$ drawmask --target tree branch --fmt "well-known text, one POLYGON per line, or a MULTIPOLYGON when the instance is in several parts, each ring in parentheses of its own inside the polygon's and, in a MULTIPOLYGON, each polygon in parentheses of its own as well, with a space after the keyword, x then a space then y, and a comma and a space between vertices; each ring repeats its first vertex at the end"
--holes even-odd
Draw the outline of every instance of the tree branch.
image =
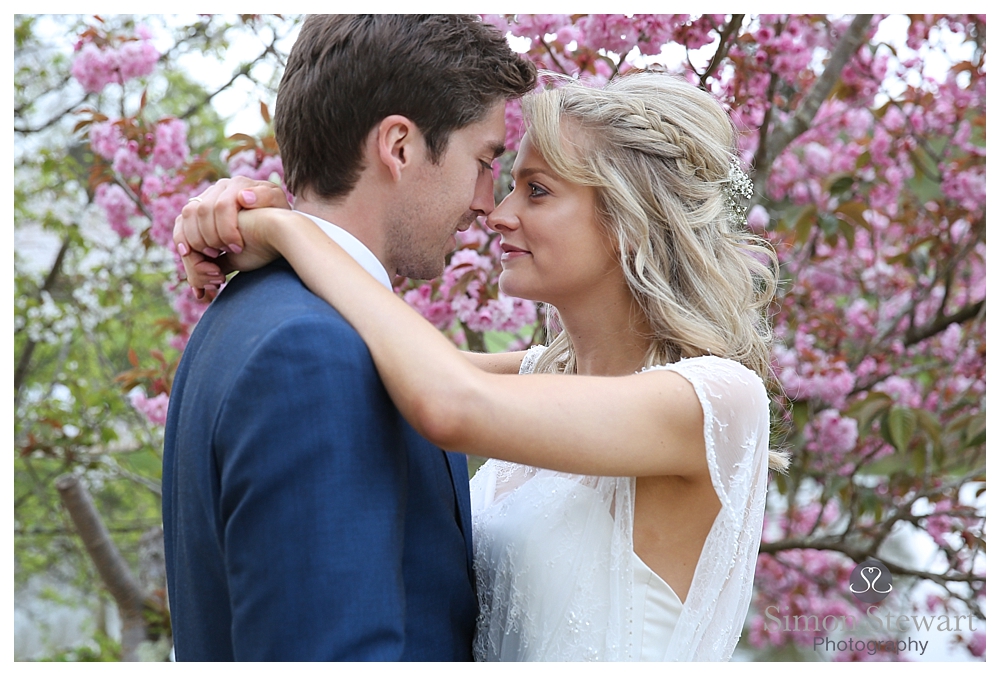
MULTIPOLYGON (((29 338, 22 351, 15 369, 14 381, 15 395, 15 410, 19 402, 21 387, 27 374, 31 359, 37 343, 29 338)), ((50 291, 58 279, 61 273, 63 264, 72 239, 67 235, 63 240, 52 267, 47 276, 40 291, 50 291)))
POLYGON ((931 323, 922 327, 911 327, 907 332, 903 344, 908 347, 933 336, 943 331, 953 324, 962 323, 976 317, 985 310, 985 299, 967 306, 949 315, 939 316, 931 323))
POLYGON ((61 500, 69 513, 94 564, 103 582, 115 600, 122 618, 122 641, 123 661, 138 661, 136 649, 147 637, 144 613, 146 595, 123 559, 94 505, 89 493, 74 476, 66 475, 56 481, 61 500))
POLYGON ((549 44, 545 41, 544 36, 541 36, 539 41, 545 49, 553 63, 564 75, 568 75, 566 70, 556 57, 549 44))
POLYGON ((847 31, 831 55, 822 74, 803 99, 797 111, 790 119, 771 134, 765 156, 774 159, 797 137, 808 130, 821 105, 830 94, 838 81, 843 68, 858 50, 867 37, 867 30, 874 15, 860 14, 855 17, 847 31))
POLYGON ((715 70, 721 62, 728 54, 732 45, 730 39, 738 30, 742 25, 744 14, 734 14, 720 36, 720 45, 707 68, 702 74, 699 79, 699 87, 706 90, 706 83, 708 78, 715 70))
POLYGON ((193 116, 219 94, 231 86, 241 77, 249 76, 250 72, 254 65, 261 61, 269 54, 276 54, 273 40, 258 56, 251 61, 242 65, 233 75, 229 80, 214 91, 208 94, 199 102, 192 105, 183 113, 178 117, 185 120, 193 116))
MULTIPOLYGON (((809 549, 823 551, 834 551, 844 554, 858 563, 875 556, 875 552, 867 548, 851 546, 841 541, 837 535, 823 538, 786 540, 770 543, 761 543, 759 553, 772 555, 784 551, 802 549, 809 549)), ((985 577, 971 573, 938 574, 911 568, 878 559, 894 574, 916 577, 929 580, 944 586, 949 582, 970 583, 985 582, 985 577)))
POLYGON ((67 115, 73 112, 77 109, 88 99, 86 95, 82 99, 60 111, 59 113, 53 116, 47 121, 42 123, 35 127, 22 127, 14 126, 14 132, 21 134, 29 134, 41 132, 59 122, 67 115))

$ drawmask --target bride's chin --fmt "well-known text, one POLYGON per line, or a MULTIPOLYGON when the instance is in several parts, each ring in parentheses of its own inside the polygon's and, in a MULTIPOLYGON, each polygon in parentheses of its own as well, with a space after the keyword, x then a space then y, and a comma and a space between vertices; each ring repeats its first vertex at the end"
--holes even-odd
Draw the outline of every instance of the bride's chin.
POLYGON ((516 275, 512 274, 511 271, 505 270, 500 273, 498 280, 498 285, 501 292, 508 296, 528 300, 538 300, 533 298, 523 284, 518 284, 516 275))

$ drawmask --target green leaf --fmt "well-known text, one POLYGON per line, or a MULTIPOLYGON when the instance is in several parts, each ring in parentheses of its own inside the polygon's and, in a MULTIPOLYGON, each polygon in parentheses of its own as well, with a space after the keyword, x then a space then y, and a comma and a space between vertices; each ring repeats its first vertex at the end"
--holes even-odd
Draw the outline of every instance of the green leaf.
POLYGON ((927 433, 928 436, 937 447, 941 442, 942 426, 939 420, 930 412, 924 409, 913 409, 916 416, 917 427, 927 433))
POLYGON ((846 202, 841 204, 836 208, 835 213, 843 217, 849 222, 856 226, 863 227, 869 231, 871 227, 863 213, 870 207, 860 202, 846 202))
POLYGON ((893 406, 889 411, 886 421, 890 441, 897 450, 905 452, 908 448, 916 427, 917 417, 913 410, 907 407, 893 406))
POLYGON ((808 403, 801 401, 796 401, 791 404, 792 410, 792 417, 797 430, 803 430, 808 422, 810 417, 808 403))
POLYGON ((872 421, 878 416, 882 414, 891 406, 893 401, 889 395, 881 392, 870 392, 866 398, 855 402, 850 406, 846 412, 849 416, 855 418, 858 422, 859 431, 863 437, 866 435, 871 426, 872 421))
POLYGON ((803 242, 807 240, 816 220, 815 218, 817 211, 815 205, 809 205, 803 209, 794 222, 794 230, 796 234, 796 241, 803 242))
POLYGON ((981 412, 973 415, 965 431, 965 442, 967 446, 975 446, 986 443, 986 421, 985 412, 981 412))
POLYGON ((839 229, 850 249, 853 249, 855 245, 855 226, 843 220, 838 220, 839 229))
POLYGON ((846 193, 854 184, 855 180, 853 176, 849 174, 844 174, 837 177, 829 183, 828 192, 832 195, 846 193))

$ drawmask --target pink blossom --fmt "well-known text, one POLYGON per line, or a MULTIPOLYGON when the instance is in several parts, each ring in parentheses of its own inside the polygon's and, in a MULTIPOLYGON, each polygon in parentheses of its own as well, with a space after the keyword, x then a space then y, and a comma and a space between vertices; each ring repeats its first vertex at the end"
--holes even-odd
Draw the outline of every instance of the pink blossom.
POLYGON ((845 403, 846 397, 853 389, 857 379, 842 359, 833 359, 821 351, 814 349, 789 349, 779 345, 774 350, 776 371, 780 380, 788 395, 794 399, 815 399, 839 408, 845 403))
POLYGON ((966 645, 969 652, 972 656, 977 657, 985 658, 986 648, 986 635, 984 631, 976 631, 969 637, 966 645))
POLYGON ((747 226, 756 232, 763 232, 771 220, 768 213, 764 207, 758 204, 751 208, 747 215, 747 226))
POLYGON ((913 381, 902 377, 893 375, 873 387, 873 391, 883 392, 891 397, 897 402, 903 405, 915 408, 920 406, 922 401, 922 397, 918 388, 913 381))
POLYGON ((511 297, 500 293, 498 298, 489 300, 485 305, 474 309, 470 312, 464 309, 458 312, 459 318, 472 330, 481 332, 490 330, 508 332, 516 332, 528 324, 533 323, 537 318, 537 309, 533 302, 511 297))
POLYGON ((403 295, 403 299, 437 328, 443 331, 451 326, 455 318, 455 313, 449 301, 440 299, 432 300, 432 287, 431 283, 425 283, 415 289, 408 291, 403 295))
POLYGON ((78 52, 71 67, 71 73, 87 92, 99 92, 109 83, 118 82, 119 75, 116 54, 109 50, 102 50, 92 43, 86 43, 78 52))
POLYGON ((98 122, 91 125, 89 133, 89 139, 91 147, 98 155, 109 161, 113 159, 124 141, 121 131, 120 125, 116 124, 112 119, 108 121, 98 122))
POLYGON ((457 232, 456 237, 458 248, 469 248, 477 251, 490 242, 490 235, 478 219, 466 230, 457 232))
POLYGON ((501 14, 481 14, 482 18, 485 23, 488 23, 496 27, 500 33, 505 34, 509 31, 509 23, 505 15, 501 14))
POLYGON ((825 409, 813 418, 804 430, 804 436, 806 440, 806 447, 815 452, 826 453, 838 458, 853 450, 859 437, 857 421, 852 418, 841 417, 839 410, 831 409, 825 409))
POLYGON ((619 53, 625 53, 635 45, 639 36, 638 28, 632 20, 624 15, 606 14, 592 14, 581 18, 578 22, 582 42, 596 49, 600 48, 619 53))
POLYGON ((514 36, 529 37, 535 40, 542 40, 548 34, 554 33, 561 27, 571 22, 569 15, 563 14, 518 14, 514 22, 508 25, 511 32, 514 36))
POLYGON ((829 170, 832 155, 830 150, 825 146, 815 142, 811 142, 805 146, 803 155, 806 166, 813 172, 817 174, 826 174, 829 170))
POLYGON ((153 222, 149 232, 151 240, 164 247, 173 247, 173 231, 175 220, 186 203, 189 197, 189 193, 169 193, 157 197, 150 202, 148 207, 153 216, 153 222))
POLYGON ((195 326, 208 307, 208 303, 199 300, 195 298, 193 290, 185 285, 175 299, 173 306, 179 317, 182 324, 189 328, 195 326))
POLYGON ((118 49, 112 46, 98 47, 92 42, 87 42, 80 47, 71 66, 71 73, 87 92, 99 92, 110 83, 124 84, 127 80, 148 75, 153 72, 160 55, 147 38, 124 41, 118 49))
POLYGON ((977 214, 985 211, 986 193, 986 180, 985 171, 982 166, 976 166, 964 171, 956 171, 956 167, 946 166, 944 173, 944 179, 941 185, 942 192, 948 197, 958 202, 961 208, 977 214))
POLYGON ((160 426, 164 425, 166 421, 168 409, 169 397, 166 393, 161 393, 151 399, 146 396, 145 392, 140 389, 135 389, 129 396, 131 405, 148 419, 150 423, 160 426))
POLYGON ((184 121, 174 118, 161 121, 156 125, 155 136, 155 144, 152 155, 153 163, 165 170, 173 170, 182 167, 188 158, 189 152, 187 140, 187 126, 184 121))
POLYGON ((144 177, 150 171, 150 167, 138 154, 138 144, 135 140, 130 140, 116 151, 112 164, 114 171, 127 180, 144 177))
POLYGON ((132 41, 127 41, 119 48, 117 57, 121 74, 124 80, 147 76, 153 72, 160 55, 154 46, 146 39, 132 41))
POLYGON ((506 129, 505 146, 508 150, 516 152, 519 148, 520 140, 524 132, 524 125, 520 99, 516 99, 507 101, 505 109, 505 125, 506 129))
POLYGON ((96 188, 94 202, 104 210, 111 228, 120 236, 124 238, 133 234, 134 230, 129 223, 129 217, 139 214, 134 203, 121 186, 111 183, 102 183, 96 188))

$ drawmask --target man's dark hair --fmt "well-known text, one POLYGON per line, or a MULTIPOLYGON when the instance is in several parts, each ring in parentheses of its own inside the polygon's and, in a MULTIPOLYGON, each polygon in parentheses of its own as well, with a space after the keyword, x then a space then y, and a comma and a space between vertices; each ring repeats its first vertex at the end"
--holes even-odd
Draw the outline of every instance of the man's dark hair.
POLYGON ((282 155, 286 185, 296 196, 308 187, 318 198, 335 199, 351 191, 362 171, 363 144, 370 131, 385 117, 396 114, 410 118, 423 133, 432 161, 438 162, 447 145, 451 132, 482 120, 493 103, 522 96, 533 88, 537 79, 534 65, 514 53, 499 30, 474 15, 310 15, 304 22, 299 36, 292 49, 278 91, 274 121, 276 138, 282 155))

